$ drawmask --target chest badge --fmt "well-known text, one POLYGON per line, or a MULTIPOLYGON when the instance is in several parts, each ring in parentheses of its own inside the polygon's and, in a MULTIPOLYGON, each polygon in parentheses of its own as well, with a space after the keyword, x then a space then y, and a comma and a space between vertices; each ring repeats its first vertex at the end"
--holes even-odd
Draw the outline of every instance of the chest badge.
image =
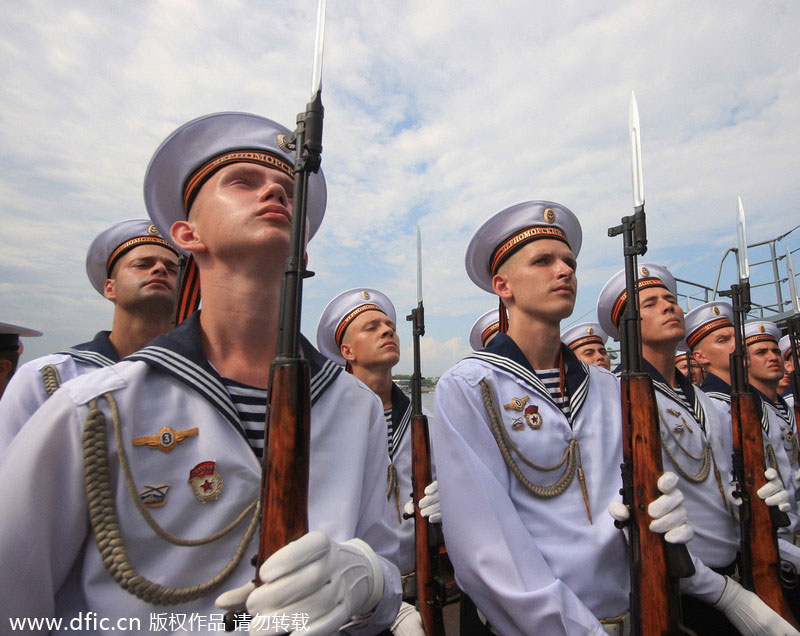
POLYGON ((538 406, 534 405, 530 405, 525 408, 524 414, 526 423, 534 430, 541 428, 543 421, 542 415, 538 411, 538 406))
POLYGON ((140 437, 132 439, 135 446, 146 446, 167 453, 171 452, 177 445, 189 437, 197 436, 199 428, 194 428, 182 430, 176 430, 169 427, 163 427, 154 435, 140 437))
POLYGON ((521 398, 512 398, 510 402, 504 405, 504 409, 508 410, 523 411, 527 403, 530 399, 529 395, 521 398))
POLYGON ((170 485, 162 483, 156 484, 147 484, 138 493, 141 501, 145 506, 155 508, 162 507, 166 502, 166 495, 170 485))
POLYGON ((524 425, 522 419, 522 417, 512 417, 511 424, 513 430, 517 431, 522 430, 524 429, 524 425))
POLYGON ((188 482, 191 486, 195 496, 199 500, 204 503, 218 499, 222 489, 223 484, 223 480, 220 474, 215 469, 216 464, 215 461, 205 461, 200 463, 191 469, 188 482))

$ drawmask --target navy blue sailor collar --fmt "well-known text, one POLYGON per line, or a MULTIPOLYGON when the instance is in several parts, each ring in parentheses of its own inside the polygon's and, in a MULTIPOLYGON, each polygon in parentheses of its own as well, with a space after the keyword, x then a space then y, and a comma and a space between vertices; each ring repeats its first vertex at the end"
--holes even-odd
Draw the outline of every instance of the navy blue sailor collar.
POLYGON ((755 400, 759 416, 766 431, 768 431, 768 416, 765 415, 765 411, 762 402, 773 409, 777 415, 787 423, 791 423, 792 417, 791 411, 784 399, 779 394, 777 403, 772 401, 760 391, 752 385, 748 385, 749 390, 759 399, 755 400), (785 408, 786 418, 781 411, 781 407, 785 408))
MULTIPOLYGON (((730 403, 732 390, 729 384, 714 374, 708 372, 701 388, 702 391, 711 397, 717 398, 730 403)), ((769 423, 767 415, 761 401, 767 399, 754 387, 748 384, 748 390, 752 392, 756 398, 754 401, 758 417, 764 431, 769 432, 769 423)))
MULTIPOLYGON (((213 405, 223 416, 241 429, 237 412, 217 372, 208 361, 202 347, 200 323, 200 311, 187 318, 178 328, 169 333, 159 336, 144 348, 128 356, 125 360, 139 360, 159 369, 182 382, 197 392, 213 405)), ((311 405, 315 404, 343 369, 332 361, 320 354, 306 338, 301 335, 300 343, 303 355, 309 363, 311 379, 311 405)))
POLYGON ((707 373, 703 383, 700 388, 705 393, 718 398, 730 402, 731 388, 729 384, 711 372, 707 373))
POLYGON ((77 360, 99 367, 110 366, 120 361, 120 359, 110 340, 110 331, 100 331, 94 336, 93 340, 73 346, 57 353, 69 355, 77 360))
POLYGON ((705 413, 701 404, 697 398, 694 386, 688 378, 676 369, 674 370, 677 387, 673 388, 662 375, 647 359, 642 358, 642 369, 652 378, 654 389, 671 399, 679 404, 684 404, 688 406, 698 424, 705 432, 705 413))
MULTIPOLYGON (((482 360, 494 366, 511 373, 539 390, 541 394, 552 402, 552 398, 528 360, 513 339, 505 333, 498 333, 484 349, 473 353, 466 357, 482 360)), ((588 383, 589 375, 588 366, 577 358, 572 350, 562 343, 561 348, 565 371, 565 387, 570 405, 571 421, 574 419, 584 402, 588 391, 588 383)))

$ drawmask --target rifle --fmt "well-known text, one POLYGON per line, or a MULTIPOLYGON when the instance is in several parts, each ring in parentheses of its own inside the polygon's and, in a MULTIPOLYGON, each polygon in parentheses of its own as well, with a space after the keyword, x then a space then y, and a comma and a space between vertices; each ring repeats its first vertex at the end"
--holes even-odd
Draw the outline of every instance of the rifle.
POLYGON ((421 515, 418 504, 426 487, 432 480, 431 457, 427 417, 422 412, 421 391, 420 338, 425 334, 424 311, 422 296, 422 270, 421 237, 418 226, 417 233, 417 305, 406 318, 412 322, 413 335, 414 369, 411 381, 411 398, 412 406, 411 419, 412 481, 414 513, 417 593, 420 613, 426 636, 445 636, 442 612, 445 598, 445 587, 438 570, 438 547, 442 541, 435 539, 429 521, 421 515))
POLYGON ((780 562, 776 535, 777 527, 788 525, 788 517, 777 509, 766 505, 757 495, 757 490, 767 482, 763 472, 766 466, 761 425, 753 393, 748 388, 744 344, 744 323, 751 306, 744 210, 740 197, 738 203, 738 283, 722 294, 731 297, 733 307, 735 348, 730 357, 732 437, 733 443, 733 475, 737 485, 736 495, 742 500, 739 510, 740 532, 740 564, 741 584, 747 589, 754 592, 768 605, 788 622, 798 627, 783 595, 780 573, 780 562))
POLYGON ((308 186, 310 174, 318 171, 321 164, 323 108, 321 100, 321 62, 326 0, 320 0, 317 19, 312 97, 304 113, 298 114, 294 139, 284 140, 287 146, 296 150, 296 155, 289 257, 286 261, 282 284, 276 356, 270 368, 270 398, 265 433, 266 449, 262 482, 262 512, 260 542, 256 565, 256 583, 261 584, 257 569, 272 553, 308 532, 308 502, 310 427, 310 372, 308 363, 300 354, 300 325, 303 279, 313 275, 304 265, 308 186))
POLYGON ((660 427, 652 380, 642 369, 642 352, 638 292, 637 257, 646 253, 647 245, 638 109, 632 92, 629 113, 634 202, 634 214, 622 218, 621 225, 608 229, 608 236, 623 235, 627 300, 621 323, 621 348, 622 366, 621 383, 623 454, 622 474, 623 486, 621 493, 631 512, 631 517, 627 523, 629 530, 630 593, 631 633, 640 636, 677 634, 680 630, 677 578, 694 575, 694 568, 685 545, 670 544, 648 528, 647 505, 661 495, 657 488, 657 480, 663 472, 660 427))

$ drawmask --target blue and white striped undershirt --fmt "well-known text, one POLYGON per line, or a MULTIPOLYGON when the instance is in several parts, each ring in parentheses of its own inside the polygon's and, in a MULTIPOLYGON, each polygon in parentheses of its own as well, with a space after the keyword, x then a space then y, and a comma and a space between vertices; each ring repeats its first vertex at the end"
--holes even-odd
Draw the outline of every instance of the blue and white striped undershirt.
POLYGON ((567 418, 570 416, 570 409, 568 396, 562 394, 560 384, 560 373, 558 368, 550 369, 536 370, 536 375, 542 382, 553 400, 567 418))
POLYGON ((259 460, 263 459, 266 410, 268 398, 268 390, 246 385, 227 378, 221 378, 224 385, 238 413, 249 443, 259 460))

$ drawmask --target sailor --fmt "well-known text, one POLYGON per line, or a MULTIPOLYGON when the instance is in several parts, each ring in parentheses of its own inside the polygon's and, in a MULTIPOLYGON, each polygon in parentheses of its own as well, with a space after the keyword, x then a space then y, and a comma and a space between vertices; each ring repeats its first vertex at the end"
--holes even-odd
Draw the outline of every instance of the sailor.
POLYGON ((586 322, 571 327, 562 332, 561 341, 573 351, 579 360, 591 365, 598 365, 610 371, 611 365, 610 358, 606 346, 608 337, 597 322, 586 322))
MULTIPOLYGON (((619 500, 621 451, 621 413, 618 378, 601 367, 584 365, 559 339, 559 322, 571 314, 576 296, 575 261, 581 245, 581 226, 573 213, 559 203, 532 201, 510 207, 489 218, 473 235, 466 254, 466 272, 477 286, 500 297, 500 331, 485 349, 473 352, 443 375, 437 384, 433 438, 445 538, 459 587, 467 593, 495 631, 506 636, 526 634, 605 634, 603 619, 620 634, 629 595, 625 539, 605 510, 613 500, 619 500)), ((662 482, 667 495, 654 501, 655 532, 673 531, 668 540, 687 541, 692 531, 683 522, 678 492, 662 482)))
POLYGON ((778 392, 778 385, 784 374, 785 358, 779 345, 781 334, 780 330, 773 322, 759 320, 750 322, 745 325, 745 341, 747 352, 748 380, 756 396, 756 402, 764 431, 773 442, 774 452, 768 455, 768 460, 782 475, 786 483, 794 483, 790 477, 800 466, 796 424, 794 410, 778 392), (785 455, 779 452, 782 446, 785 455))
POLYGON ((25 327, 7 323, 0 323, 0 397, 2 397, 9 381, 17 369, 19 359, 24 347, 19 337, 34 337, 43 336, 42 332, 25 327))
MULTIPOLYGON (((729 427, 729 423, 708 397, 674 367, 675 350, 686 334, 683 312, 678 303, 675 279, 665 267, 652 263, 639 263, 638 292, 640 305, 643 369, 653 380, 661 431, 663 466, 679 475, 679 486, 685 497, 685 506, 695 533, 688 545, 690 553, 714 571, 700 582, 698 574, 691 579, 682 579, 683 623, 699 633, 732 633, 734 627, 742 633, 784 633, 769 631, 784 628, 795 634, 790 626, 755 595, 746 591, 730 577, 735 571, 739 539, 728 496, 728 485, 732 478, 729 449, 724 448, 719 432, 729 427)), ((618 340, 620 322, 627 300, 625 270, 620 270, 608 281, 600 293, 597 305, 598 320, 608 334, 618 340)), ((767 502, 788 510, 788 494, 773 470, 768 472, 769 482, 759 493, 767 502)))
POLYGON ((499 331, 499 322, 497 308, 488 311, 481 315, 475 322, 470 330, 469 339, 470 347, 477 352, 487 346, 499 331))
MULTIPOLYGON (((420 616, 413 607, 416 596, 415 563, 415 530, 412 504, 410 510, 412 518, 404 519, 403 510, 412 492, 411 401, 392 379, 392 370, 400 361, 400 346, 394 305, 388 297, 378 290, 370 288, 354 288, 340 293, 330 301, 321 314, 317 330, 317 346, 322 354, 342 366, 370 388, 381 399, 386 426, 390 463, 386 484, 386 495, 395 513, 393 517, 400 543, 399 554, 399 567, 403 583, 404 602, 391 631, 396 634, 423 634, 420 616)), ((441 523, 436 481, 426 487, 426 496, 420 500, 421 514, 432 522, 441 523)))
MULTIPOLYGON (((794 370, 794 359, 791 352, 790 336, 787 334, 780 339, 779 345, 784 363, 785 374, 791 376, 794 370)), ((791 388, 791 380, 789 386, 783 396, 786 403, 789 409, 793 409, 795 405, 795 397, 791 388)))
POLYGON ((116 223, 97 235, 88 249, 86 260, 87 275, 95 290, 115 305, 111 330, 98 332, 91 341, 76 345, 63 351, 35 359, 21 366, 0 403, 0 457, 23 425, 60 384, 80 375, 114 363, 171 329, 171 320, 175 304, 178 255, 176 250, 159 232, 149 219, 131 219, 116 223))
MULTIPOLYGON (((731 399, 730 374, 730 357, 735 347, 733 312, 730 303, 723 301, 713 301, 694 308, 685 316, 686 332, 686 344, 690 347, 694 360, 704 368, 706 376, 701 388, 722 411, 728 423, 720 432, 726 455, 732 453, 732 430, 730 426, 731 399)), ((791 459, 795 458, 792 467, 797 464, 797 444, 796 435, 789 435, 784 421, 783 426, 777 421, 771 427, 768 421, 770 409, 765 410, 757 399, 756 404, 762 419, 764 451, 770 465, 781 474, 785 486, 790 493, 797 488, 791 477, 795 471, 790 469, 791 459)), ((753 375, 750 371, 749 375, 752 384, 753 375)))
MULTIPOLYGON (((171 633, 220 631, 223 611, 248 609, 254 632, 288 625, 299 633, 330 634, 348 622, 347 632, 375 634, 392 623, 400 603, 400 579, 396 564, 397 543, 383 486, 389 460, 382 411, 374 394, 301 339, 302 352, 311 366, 311 425, 308 512, 309 533, 272 554, 258 571, 264 584, 255 589, 250 558, 256 553, 265 415, 270 368, 275 351, 282 272, 289 248, 294 156, 281 147, 287 129, 263 117, 242 113, 219 113, 198 118, 176 129, 158 148, 145 175, 145 202, 152 220, 191 261, 186 272, 198 274, 204 309, 118 364, 69 381, 41 407, 16 438, 0 468, 0 479, 15 486, 0 493, 0 560, 13 574, 0 583, 0 618, 57 616, 67 622, 88 612, 111 620, 91 633, 114 633, 115 619, 137 620, 139 629, 171 633), (154 618, 167 619, 154 630, 154 618)), ((313 236, 322 221, 326 199, 325 178, 320 171, 309 176, 308 235, 313 236)), ((187 274, 187 298, 183 308, 194 305, 197 277, 187 274)))

